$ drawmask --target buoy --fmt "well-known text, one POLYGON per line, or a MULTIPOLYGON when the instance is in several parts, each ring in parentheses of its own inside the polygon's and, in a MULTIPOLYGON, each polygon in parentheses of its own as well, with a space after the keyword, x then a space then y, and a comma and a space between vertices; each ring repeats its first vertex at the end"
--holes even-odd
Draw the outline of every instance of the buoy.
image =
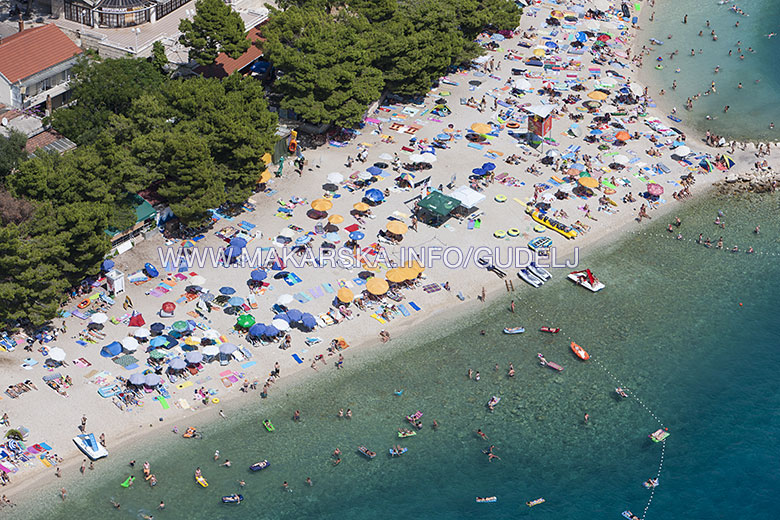
POLYGON ((493 234, 495 238, 503 238, 506 236, 506 232, 502 230, 498 230, 493 233, 493 234))
POLYGON ((741 303, 740 301, 739 306, 743 306, 742 301, 741 303))
POLYGON ((519 229, 515 228, 511 228, 507 230, 507 234, 512 237, 515 237, 519 235, 520 233, 519 229))
POLYGON ((219 398, 213 398, 212 401, 212 403, 217 404, 220 402, 219 398))

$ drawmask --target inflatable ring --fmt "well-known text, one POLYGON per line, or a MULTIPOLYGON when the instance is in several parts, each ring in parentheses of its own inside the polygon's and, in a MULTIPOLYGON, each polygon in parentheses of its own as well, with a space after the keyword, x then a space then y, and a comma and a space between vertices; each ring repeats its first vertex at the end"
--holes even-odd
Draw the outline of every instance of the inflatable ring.
POLYGON ((663 66, 659 64, 658 66, 657 64, 655 68, 658 70, 662 70, 663 68, 663 66))
POLYGON ((506 236, 506 232, 502 230, 498 230, 493 233, 493 234, 495 238, 503 238, 506 236))
POLYGON ((212 401, 212 403, 217 404, 220 402, 219 398, 213 398, 212 401))
POLYGON ((511 228, 507 230, 507 235, 511 237, 515 237, 519 236, 520 232, 519 229, 515 228, 511 228))
POLYGON ((501 194, 497 195, 496 195, 494 199, 498 202, 501 203, 505 202, 507 199, 507 197, 505 195, 501 194))
POLYGON ((88 298, 83 300, 76 306, 80 309, 83 309, 89 306, 91 302, 92 301, 88 298))
POLYGON ((588 109, 585 107, 579 106, 575 108, 576 111, 583 112, 588 112, 588 109))
POLYGON ((547 228, 544 225, 540 224, 536 224, 538 225, 534 226, 533 230, 537 232, 542 232, 546 231, 547 228))
POLYGON ((515 121, 510 121, 506 123, 506 127, 508 128, 515 129, 520 127, 520 123, 519 123, 515 121))
POLYGON ((615 190, 611 188, 606 188, 605 187, 604 192, 606 195, 611 195, 616 193, 616 190, 615 190))

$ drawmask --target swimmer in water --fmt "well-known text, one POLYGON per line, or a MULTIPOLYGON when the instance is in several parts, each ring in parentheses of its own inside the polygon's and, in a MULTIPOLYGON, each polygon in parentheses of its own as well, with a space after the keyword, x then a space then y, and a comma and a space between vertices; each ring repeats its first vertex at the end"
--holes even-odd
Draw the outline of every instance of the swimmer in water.
POLYGON ((776 33, 774 32, 767 34, 767 38, 770 39, 775 36, 776 36, 776 33))
POLYGON ((736 88, 741 89, 743 88, 743 87, 742 83, 740 83, 742 82, 738 83, 738 87, 736 88))

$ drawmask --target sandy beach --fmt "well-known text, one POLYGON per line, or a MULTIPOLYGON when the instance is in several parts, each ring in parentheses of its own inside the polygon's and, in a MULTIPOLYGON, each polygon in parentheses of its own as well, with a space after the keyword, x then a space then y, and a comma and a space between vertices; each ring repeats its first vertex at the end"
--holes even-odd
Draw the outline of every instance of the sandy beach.
MULTIPOLYGON (((355 224, 364 235, 360 247, 379 242, 392 262, 402 261, 402 248, 456 247, 463 251, 483 247, 506 249, 524 247, 536 236, 550 236, 558 260, 579 257, 581 269, 586 269, 588 253, 643 226, 636 218, 643 204, 652 219, 674 220, 675 210, 688 199, 675 200, 671 193, 682 191, 681 177, 693 173, 692 196, 702 196, 727 175, 748 171, 756 160, 754 144, 730 154, 737 166, 705 173, 699 165, 701 155, 728 152, 727 148, 710 148, 694 130, 669 120, 650 78, 628 58, 612 57, 614 63, 593 63, 593 53, 569 54, 562 50, 593 21, 581 17, 573 28, 540 28, 549 14, 562 7, 543 3, 526 10, 514 37, 495 42, 497 49, 487 52, 488 61, 450 76, 427 96, 423 106, 385 103, 367 116, 371 121, 345 147, 326 145, 302 151, 307 162, 300 176, 289 158, 282 177, 268 182, 270 193, 258 192, 251 200, 255 210, 219 220, 195 246, 200 252, 227 246, 215 233, 245 221, 251 225, 249 249, 276 247, 281 231, 301 228, 290 236, 293 242, 323 221, 307 217, 312 202, 326 194, 322 187, 334 171, 347 179, 380 161, 389 165, 370 187, 390 193, 361 223, 351 212, 366 190, 351 193, 340 185, 327 215, 342 215, 337 246, 343 247, 349 233, 344 228, 355 224), (472 181, 485 197, 470 218, 451 218, 439 228, 413 222, 414 199, 442 185, 444 194, 469 183, 470 172, 487 162, 495 163, 494 175, 472 181), (609 78, 618 92, 625 79, 607 74, 609 69, 646 87, 659 107, 648 107, 647 116, 638 116, 640 103, 617 105, 612 93, 596 111, 577 110, 596 86, 609 78), (457 136, 436 149, 432 169, 413 172, 415 183, 430 177, 430 182, 416 188, 399 188, 391 161, 379 157, 386 154, 411 162, 403 146, 419 153, 443 133, 457 136), (536 150, 512 136, 506 122, 517 121, 522 132, 526 126, 524 107, 554 106, 551 139, 536 150), (572 241, 551 230, 533 231, 537 224, 526 214, 526 203, 548 201, 549 213, 570 226, 580 221, 584 230, 572 241), (653 119, 684 131, 691 156, 688 164, 672 159, 674 137, 654 132, 644 121, 653 119), (573 164, 589 161, 591 177, 599 181, 590 198, 573 195, 578 181, 564 182, 573 164), (528 66, 521 59, 546 46, 558 59, 558 70, 528 66), (393 220, 411 226, 397 245, 378 241, 377 233, 393 220), (466 138, 473 124, 491 124, 487 143, 472 148, 466 138), (599 137, 587 143, 582 136, 612 135, 623 128, 633 136, 618 148, 599 137), (641 197, 648 181, 665 188, 656 202, 641 197), (533 86, 521 96, 512 96, 511 82, 523 77, 533 86), (453 113, 447 116, 431 115, 441 97, 453 113), (611 118, 621 126, 592 120, 611 112, 627 114, 611 118), (517 228, 518 236, 497 238, 494 232, 517 228), (392 129, 393 122, 418 129, 413 134, 392 129), (367 161, 346 165, 363 149, 367 151, 367 161), (617 154, 627 158, 619 170, 610 166, 617 154), (652 168, 659 161, 671 167, 667 174, 652 168), (573 94, 581 98, 566 106, 562 100, 573 94), (530 76, 512 74, 512 68, 526 69, 530 76), (647 149, 655 149, 660 156, 648 156, 647 149), (474 97, 476 106, 460 103, 474 97), (505 162, 516 154, 518 165, 505 162), (569 114, 583 115, 576 123, 569 114), (623 202, 630 192, 635 201, 623 202), (477 108, 484 96, 485 109, 477 108), (578 83, 586 89, 571 90, 578 83), (561 190, 567 198, 554 197, 561 190)), ((137 285, 126 282, 132 309, 122 309, 123 294, 105 312, 111 318, 101 330, 106 336, 81 346, 76 340, 89 321, 72 316, 53 324, 66 330, 44 347, 62 347, 67 365, 48 371, 38 342, 30 353, 22 345, 0 357, 3 379, 10 385, 30 380, 37 388, 13 398, 3 393, 0 406, 14 428, 24 426, 31 432, 27 444, 47 443, 61 459, 61 480, 36 456, 20 463, 1 492, 16 502, 39 486, 64 485, 75 476, 84 457, 72 442, 84 415, 87 419, 86 432, 105 435, 107 448, 126 447, 149 438, 220 419, 220 409, 228 416, 284 397, 285 388, 335 368, 341 354, 347 371, 396 344, 412 339, 430 323, 454 322, 479 311, 483 303, 507 295, 507 282, 473 263, 453 269, 439 262, 427 267, 413 287, 399 290, 404 300, 387 303, 385 323, 372 316, 383 309, 361 310, 351 305, 352 318, 310 332, 290 331, 292 347, 282 350, 280 340, 252 346, 243 332, 235 331, 236 316, 217 310, 193 316, 196 301, 177 302, 174 318, 159 318, 162 302, 178 300, 194 275, 205 279, 201 286, 217 296, 221 287, 233 287, 238 298, 255 297, 257 306, 247 312, 264 324, 274 318, 272 307, 282 294, 311 294, 286 306, 317 316, 335 309, 335 292, 315 290, 329 284, 337 292, 341 280, 357 295, 365 288, 357 283, 362 268, 310 267, 290 269, 301 280, 290 286, 268 269, 267 287, 253 294, 247 286, 253 267, 190 266, 178 280, 161 268, 159 250, 182 247, 157 234, 112 260, 125 275, 138 272, 148 261, 160 269, 160 277, 137 285), (141 313, 147 326, 159 321, 170 327, 174 321, 191 319, 203 326, 193 332, 200 338, 208 328, 218 331, 219 343, 232 342, 252 355, 248 360, 209 363, 196 375, 166 385, 171 397, 161 404, 157 391, 141 391, 143 405, 119 408, 110 398, 101 398, 97 390, 147 369, 144 341, 133 354, 139 367, 130 371, 100 355, 100 347, 131 335, 136 328, 126 324, 130 311, 141 313), (55 372, 71 378, 66 397, 48 387, 42 378, 55 372), (262 400, 261 388, 278 362, 280 373, 262 400), (149 293, 164 279, 177 283, 158 296, 149 293), (349 348, 331 352, 331 340, 343 337, 349 348), (211 391, 206 404, 193 392, 201 387, 211 391), (380 342, 380 331, 388 331, 391 341, 380 342), (244 380, 258 388, 241 392, 244 380), (321 342, 307 346, 305 339, 319 337, 321 342), (38 362, 24 369, 26 357, 38 362)), ((645 43, 640 32, 611 15, 599 27, 613 35, 607 48, 634 57, 645 43)), ((510 269, 511 298, 519 302, 531 288, 510 269)), ((650 7, 643 1, 638 26, 649 24, 650 7)), ((178 345, 166 352, 169 359, 184 354, 178 345)), ((128 463, 110 456, 95 465, 128 463)), ((373 274, 382 279, 391 265, 381 265, 373 274)), ((316 251, 324 237, 316 233, 311 243, 316 251)), ((568 269, 554 269, 554 277, 566 276, 568 269)), ((75 310, 79 298, 65 308, 75 310)))

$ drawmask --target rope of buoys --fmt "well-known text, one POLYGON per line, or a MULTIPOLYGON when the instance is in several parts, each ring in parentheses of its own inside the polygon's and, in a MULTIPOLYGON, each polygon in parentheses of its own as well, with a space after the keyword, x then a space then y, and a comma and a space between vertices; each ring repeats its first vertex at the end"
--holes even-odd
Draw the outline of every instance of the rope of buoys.
MULTIPOLYGON (((678 239, 676 234, 673 232, 666 234, 660 234, 641 231, 631 231, 632 234, 639 236, 644 236, 652 238, 657 238, 672 239, 678 242, 685 242, 703 246, 707 249, 711 249, 718 250, 715 246, 708 248, 703 244, 698 242, 698 239, 685 238, 685 237, 678 239)), ((778 253, 769 251, 754 251, 747 253, 747 249, 739 249, 738 253, 761 255, 778 256, 778 253)), ((731 248, 725 247, 720 250, 726 252, 735 252, 731 248)))

